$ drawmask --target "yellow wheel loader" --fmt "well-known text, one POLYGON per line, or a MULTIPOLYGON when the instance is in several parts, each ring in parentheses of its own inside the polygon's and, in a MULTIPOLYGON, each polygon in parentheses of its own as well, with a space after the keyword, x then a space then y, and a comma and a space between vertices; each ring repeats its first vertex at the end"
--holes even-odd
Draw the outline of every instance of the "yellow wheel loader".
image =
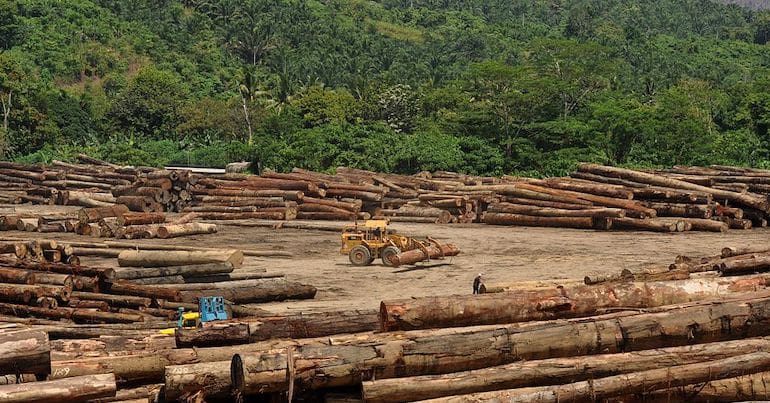
POLYGON ((402 252, 427 246, 427 242, 418 241, 412 238, 397 234, 387 229, 387 220, 366 220, 363 226, 356 225, 343 227, 341 255, 347 254, 351 263, 357 266, 369 266, 376 258, 381 258, 383 264, 387 266, 394 266, 390 258, 402 252))

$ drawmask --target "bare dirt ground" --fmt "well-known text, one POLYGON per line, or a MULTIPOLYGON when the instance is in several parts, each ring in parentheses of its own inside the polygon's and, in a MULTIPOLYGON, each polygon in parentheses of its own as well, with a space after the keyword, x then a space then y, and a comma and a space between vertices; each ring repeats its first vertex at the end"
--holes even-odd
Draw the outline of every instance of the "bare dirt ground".
MULTIPOLYGON (((417 237, 430 236, 442 242, 453 242, 463 251, 459 256, 442 261, 435 260, 415 266, 392 268, 383 266, 379 260, 369 267, 352 266, 345 255, 339 254, 340 238, 339 233, 324 231, 241 227, 219 222, 219 233, 167 240, 138 240, 137 244, 162 243, 207 247, 291 251, 295 257, 269 258, 246 257, 245 266, 266 268, 268 272, 283 272, 289 280, 315 285, 319 291, 314 300, 280 302, 259 305, 274 312, 302 312, 351 309, 376 309, 382 300, 437 295, 468 294, 472 292, 472 280, 481 271, 487 284, 526 280, 552 280, 555 285, 565 279, 582 279, 586 274, 603 273, 616 273, 625 268, 632 270, 653 264, 670 264, 678 254, 701 256, 718 254, 723 246, 766 245, 770 239, 770 229, 732 230, 726 233, 687 232, 670 234, 643 232, 612 232, 548 228, 490 226, 482 224, 446 225, 395 223, 391 227, 404 234, 417 237)), ((0 233, 0 238, 16 237, 98 242, 102 240, 70 234, 36 234, 12 231, 0 233)), ((115 260, 83 258, 84 264, 115 265, 115 260)))

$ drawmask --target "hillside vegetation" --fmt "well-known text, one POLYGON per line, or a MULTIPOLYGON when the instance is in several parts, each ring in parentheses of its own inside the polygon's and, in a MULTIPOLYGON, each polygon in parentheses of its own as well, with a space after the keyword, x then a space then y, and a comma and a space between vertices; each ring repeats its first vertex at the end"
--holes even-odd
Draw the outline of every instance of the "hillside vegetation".
POLYGON ((403 173, 438 169, 483 174, 521 173, 553 176, 570 170, 577 161, 647 166, 681 164, 738 164, 770 167, 770 13, 700 0, 202 0, 0 0, 0 149, 6 157, 31 162, 70 157, 82 151, 123 164, 220 166, 230 160, 254 160, 262 167, 285 170, 295 166, 323 171, 340 165, 403 173))

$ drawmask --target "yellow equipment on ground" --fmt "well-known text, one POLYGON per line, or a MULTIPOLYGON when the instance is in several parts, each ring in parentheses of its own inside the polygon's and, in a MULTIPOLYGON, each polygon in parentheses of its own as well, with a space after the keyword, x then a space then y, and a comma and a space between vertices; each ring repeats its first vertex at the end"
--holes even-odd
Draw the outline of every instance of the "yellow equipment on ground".
POLYGON ((341 254, 348 254, 350 262, 357 266, 368 266, 377 258, 381 258, 384 265, 391 266, 390 257, 409 250, 420 248, 426 244, 412 238, 397 234, 387 228, 388 222, 384 220, 366 220, 363 226, 356 225, 344 227, 342 233, 342 243, 341 254))
MULTIPOLYGON (((194 329, 200 327, 200 312, 180 312, 180 317, 177 328, 190 329, 194 329)), ((170 335, 174 335, 176 328, 168 328, 160 331, 161 334, 170 335)))

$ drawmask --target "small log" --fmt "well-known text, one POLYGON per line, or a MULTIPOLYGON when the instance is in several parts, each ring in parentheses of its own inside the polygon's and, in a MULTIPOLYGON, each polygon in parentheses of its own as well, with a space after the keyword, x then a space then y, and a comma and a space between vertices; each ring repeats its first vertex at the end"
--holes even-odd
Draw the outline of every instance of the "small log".
POLYGON ((401 265, 407 265, 431 259, 439 259, 445 257, 449 257, 459 255, 460 251, 454 244, 443 244, 438 246, 432 245, 428 246, 423 249, 416 249, 400 253, 392 257, 390 260, 393 266, 397 267, 401 265))
POLYGON ((217 232, 217 227, 215 224, 193 223, 186 224, 164 225, 158 227, 157 232, 159 238, 163 239, 200 234, 208 234, 217 232))

